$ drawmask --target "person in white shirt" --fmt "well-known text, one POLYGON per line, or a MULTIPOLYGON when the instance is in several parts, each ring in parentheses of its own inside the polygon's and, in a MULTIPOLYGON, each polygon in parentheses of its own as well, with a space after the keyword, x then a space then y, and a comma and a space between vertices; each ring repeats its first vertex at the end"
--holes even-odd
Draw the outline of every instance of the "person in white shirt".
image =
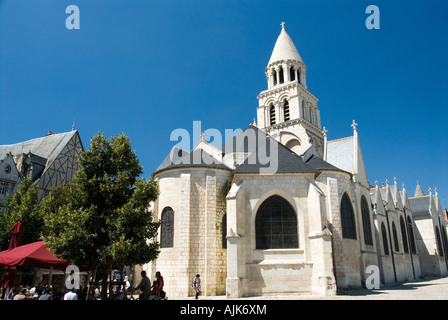
POLYGON ((64 296, 64 300, 78 300, 78 296, 77 295, 73 290, 74 289, 70 289, 69 292, 67 292, 64 296))

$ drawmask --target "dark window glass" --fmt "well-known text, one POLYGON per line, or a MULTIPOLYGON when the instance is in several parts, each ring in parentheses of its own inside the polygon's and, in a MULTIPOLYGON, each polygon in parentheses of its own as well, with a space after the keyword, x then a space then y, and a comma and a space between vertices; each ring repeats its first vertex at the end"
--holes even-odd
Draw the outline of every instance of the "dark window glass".
POLYGON ((285 98, 284 103, 284 121, 289 121, 290 119, 290 112, 289 107, 289 103, 285 98))
POLYGON ((290 70, 290 80, 293 81, 295 80, 295 72, 294 67, 291 67, 290 70))
POLYGON ((411 253, 416 254, 416 247, 414 237, 413 229, 413 225, 411 220, 409 216, 407 219, 407 225, 410 242, 411 253))
POLYGON ((161 248, 169 248, 173 247, 174 231, 174 212, 172 208, 171 207, 167 207, 163 209, 161 219, 161 248))
POLYGON ((404 220, 402 216, 400 216, 400 227, 402 235, 402 238, 404 250, 405 253, 409 253, 407 237, 406 229, 404 220))
POLYGON ((436 233, 437 247, 439 255, 439 256, 443 256, 444 255, 443 252, 443 248, 441 240, 441 236, 439 230, 439 229, 436 225, 436 231, 435 229, 436 233))
POLYGON ((399 247, 398 238, 396 227, 394 222, 392 222, 392 230, 394 242, 394 249, 397 253, 399 251, 399 247))
POLYGON ((297 218, 293 208, 286 200, 279 196, 272 196, 263 202, 257 212, 255 224, 256 230, 256 249, 270 249, 293 248, 298 248, 297 218))
POLYGON ((352 239, 357 239, 356 235, 356 231, 355 220, 354 214, 350 199, 346 193, 344 193, 344 194, 341 201, 341 216, 342 234, 343 238, 352 239))
POLYGON ((275 114, 275 108, 273 104, 271 104, 270 107, 270 125, 274 125, 276 121, 275 114))
POLYGON ((384 224, 382 221, 381 228, 383 243, 384 255, 389 255, 389 249, 387 235, 386 229, 384 224))
POLYGON ((227 241, 226 237, 227 229, 227 216, 225 213, 222 218, 222 248, 227 249, 227 241))
POLYGON ((366 198, 362 195, 361 202, 362 219, 363 223, 364 239, 366 245, 373 245, 372 229, 371 227, 370 212, 368 204, 366 198))

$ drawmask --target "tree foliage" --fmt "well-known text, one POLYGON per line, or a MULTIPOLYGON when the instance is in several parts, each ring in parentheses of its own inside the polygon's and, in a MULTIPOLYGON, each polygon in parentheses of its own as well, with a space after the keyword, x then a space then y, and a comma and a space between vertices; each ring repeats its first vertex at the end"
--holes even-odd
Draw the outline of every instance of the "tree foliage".
POLYGON ((143 170, 127 136, 123 134, 107 139, 102 133, 91 138, 91 148, 81 153, 78 159, 81 168, 76 174, 72 183, 54 188, 41 204, 45 224, 43 238, 48 247, 57 254, 63 254, 70 262, 79 266, 90 266, 109 265, 114 262, 125 265, 144 264, 156 258, 159 252, 159 244, 154 240, 160 223, 154 222, 152 212, 148 210, 150 202, 156 200, 159 191, 155 181, 140 178, 143 170))
POLYGON ((5 211, 3 215, 0 215, 0 245, 2 250, 6 250, 8 248, 11 237, 10 230, 16 222, 21 222, 24 230, 24 234, 22 240, 22 245, 34 242, 39 240, 43 225, 44 222, 39 210, 38 195, 38 188, 32 181, 31 177, 29 176, 22 180, 19 189, 12 197, 8 197, 5 203, 5 211))

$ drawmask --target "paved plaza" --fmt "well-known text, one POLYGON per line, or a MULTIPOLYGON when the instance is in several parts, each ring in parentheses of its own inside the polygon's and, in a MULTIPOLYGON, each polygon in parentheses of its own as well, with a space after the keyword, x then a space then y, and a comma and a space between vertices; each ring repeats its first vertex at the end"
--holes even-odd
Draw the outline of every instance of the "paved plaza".
MULTIPOLYGON (((345 290, 338 292, 337 296, 326 297, 309 295, 286 295, 288 294, 251 297, 245 297, 237 300, 448 300, 448 277, 440 278, 427 278, 401 284, 386 286, 382 286, 377 290, 360 289, 358 290, 345 290)), ((201 296, 199 300, 226 300, 226 296, 201 296)), ((178 298, 186 301, 194 298, 192 297, 178 298)), ((169 300, 176 300, 176 298, 171 299, 169 296, 169 300)))

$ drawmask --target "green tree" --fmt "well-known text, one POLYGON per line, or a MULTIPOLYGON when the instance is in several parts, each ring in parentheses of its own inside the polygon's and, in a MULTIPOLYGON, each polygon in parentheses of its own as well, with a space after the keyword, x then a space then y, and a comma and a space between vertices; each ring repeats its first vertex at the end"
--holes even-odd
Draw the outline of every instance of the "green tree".
POLYGON ((22 245, 34 242, 39 240, 41 232, 43 228, 43 219, 40 214, 38 199, 38 188, 32 181, 30 176, 29 176, 22 180, 19 189, 12 197, 8 197, 5 203, 5 211, 3 215, 0 215, 0 245, 3 250, 8 248, 11 237, 10 231, 13 225, 17 222, 21 222, 24 230, 24 234, 22 240, 22 245))
POLYGON ((156 200, 158 192, 156 181, 140 178, 143 170, 127 136, 123 134, 107 139, 102 133, 91 138, 91 148, 81 153, 78 159, 81 168, 76 174, 72 183, 54 188, 41 204, 45 225, 43 236, 47 246, 57 254, 62 254, 74 264, 80 266, 90 266, 102 271, 103 294, 107 293, 105 289, 108 272, 113 262, 125 265, 144 264, 156 258, 159 252, 159 244, 154 240, 159 226, 159 222, 154 222, 152 212, 148 210, 150 202, 156 200))

